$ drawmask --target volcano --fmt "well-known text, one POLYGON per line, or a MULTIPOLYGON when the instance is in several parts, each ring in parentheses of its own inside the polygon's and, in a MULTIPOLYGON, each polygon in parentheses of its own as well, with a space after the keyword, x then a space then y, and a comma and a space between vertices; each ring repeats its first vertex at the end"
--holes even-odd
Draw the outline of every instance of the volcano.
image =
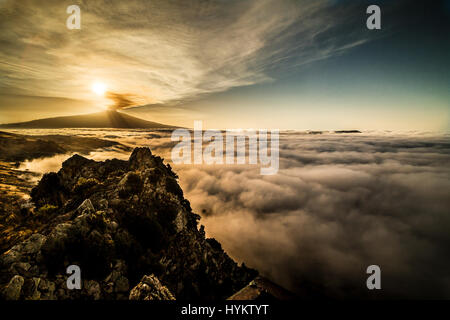
POLYGON ((107 111, 81 115, 56 117, 41 119, 25 122, 5 124, 1 124, 0 128, 11 128, 18 129, 22 128, 27 129, 46 129, 69 128, 117 128, 142 129, 165 128, 176 128, 173 126, 145 120, 116 111, 109 110, 107 111))

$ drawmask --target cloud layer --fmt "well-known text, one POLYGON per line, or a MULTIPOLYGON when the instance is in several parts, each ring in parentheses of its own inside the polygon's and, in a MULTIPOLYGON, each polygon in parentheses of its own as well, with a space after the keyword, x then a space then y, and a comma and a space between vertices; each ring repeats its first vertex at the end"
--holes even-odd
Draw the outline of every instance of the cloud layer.
MULTIPOLYGON (((421 298, 450 298, 449 254, 450 200, 447 193, 450 188, 450 136, 437 136, 415 133, 402 134, 384 133, 369 133, 348 135, 334 134, 313 135, 295 132, 285 132, 280 135, 280 170, 276 176, 260 176, 258 167, 246 165, 174 165, 186 197, 196 212, 200 214, 208 236, 217 238, 232 257, 257 269, 266 276, 304 297, 421 298), (373 264, 380 265, 382 273, 382 291, 370 293, 366 287, 366 268, 373 264)), ((109 138, 131 145, 152 147, 153 152, 170 160, 170 132, 116 131, 112 133, 91 130, 77 133, 109 138)), ((90 155, 94 159, 102 159, 114 156, 125 158, 129 155, 98 151, 90 155)))
POLYGON ((450 238, 447 231, 450 226, 448 191, 450 187, 450 170, 447 165, 450 158, 450 140, 409 136, 343 136, 330 135, 315 137, 294 135, 284 135, 280 152, 282 169, 278 175, 264 177, 252 168, 187 168, 180 170, 181 183, 195 209, 203 212, 208 234, 218 238, 232 255, 256 267, 265 274, 300 294, 339 297, 449 297, 449 259, 446 253, 450 244, 450 238), (383 292, 370 294, 365 287, 366 269, 371 263, 381 266, 383 292))

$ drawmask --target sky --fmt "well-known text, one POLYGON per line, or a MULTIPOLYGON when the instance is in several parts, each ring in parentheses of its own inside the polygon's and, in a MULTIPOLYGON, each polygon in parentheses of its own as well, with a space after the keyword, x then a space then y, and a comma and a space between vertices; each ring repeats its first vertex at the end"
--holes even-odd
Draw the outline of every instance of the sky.
POLYGON ((449 131, 450 71, 450 6, 449 1, 366 1, 236 0, 146 1, 142 0, 118 1, 112 0, 84 1, 28 0, 22 1, 0 0, 0 123, 26 121, 40 118, 102 111, 112 106, 145 119, 192 128, 194 120, 203 120, 203 128, 268 128, 310 130, 334 130, 339 129, 449 131), (366 7, 377 3, 381 9, 381 30, 367 30, 366 25, 366 7), (77 3, 81 10, 81 30, 68 30, 66 7, 77 3))

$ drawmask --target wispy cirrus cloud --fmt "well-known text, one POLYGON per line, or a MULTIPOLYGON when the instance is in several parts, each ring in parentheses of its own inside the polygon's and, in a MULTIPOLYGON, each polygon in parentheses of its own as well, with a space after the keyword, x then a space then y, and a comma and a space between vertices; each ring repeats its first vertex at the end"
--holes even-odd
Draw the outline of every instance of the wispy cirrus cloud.
POLYGON ((68 30, 65 26, 69 1, 39 1, 29 0, 20 2, 6 1, 0 11, 2 33, 0 37, 1 47, 0 54, 1 86, 4 91, 43 96, 53 96, 93 100, 89 87, 97 78, 107 83, 112 92, 119 94, 128 93, 140 97, 140 103, 164 103, 194 98, 203 94, 212 93, 271 80, 273 70, 307 63, 334 55, 365 41, 364 35, 353 31, 338 35, 331 31, 348 27, 350 21, 344 14, 354 9, 350 5, 340 9, 339 14, 331 10, 329 1, 277 1, 273 0, 231 1, 170 1, 149 1, 135 0, 125 2, 115 1, 79 1, 82 17, 82 30, 68 30))

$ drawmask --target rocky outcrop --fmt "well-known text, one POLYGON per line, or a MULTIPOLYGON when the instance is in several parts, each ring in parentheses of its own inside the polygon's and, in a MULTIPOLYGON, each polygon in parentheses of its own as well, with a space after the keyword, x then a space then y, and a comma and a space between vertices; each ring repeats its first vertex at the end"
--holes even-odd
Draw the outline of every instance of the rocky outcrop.
POLYGON ((4 298, 7 300, 18 300, 20 296, 24 282, 24 278, 23 277, 19 275, 15 275, 10 281, 7 285, 4 290, 4 298))
POLYGON ((226 300, 291 300, 295 299, 295 295, 285 289, 265 278, 258 276, 253 280, 246 286, 231 296, 226 300))
POLYGON ((11 248, 0 256, 0 290, 4 299, 144 299, 223 299, 238 291, 257 275, 257 271, 239 265, 228 256, 216 240, 206 239, 203 227, 198 226, 199 216, 194 213, 177 182, 177 175, 147 148, 136 148, 127 162, 115 159, 98 162, 75 155, 64 162, 59 172, 46 174, 30 194, 35 207, 27 220, 40 225, 39 231, 11 248), (68 290, 66 268, 70 265, 80 266, 82 283, 80 290, 68 290))
POLYGON ((171 292, 165 286, 161 285, 160 281, 153 275, 148 276, 144 276, 139 284, 131 290, 129 298, 131 300, 175 300, 171 292))

